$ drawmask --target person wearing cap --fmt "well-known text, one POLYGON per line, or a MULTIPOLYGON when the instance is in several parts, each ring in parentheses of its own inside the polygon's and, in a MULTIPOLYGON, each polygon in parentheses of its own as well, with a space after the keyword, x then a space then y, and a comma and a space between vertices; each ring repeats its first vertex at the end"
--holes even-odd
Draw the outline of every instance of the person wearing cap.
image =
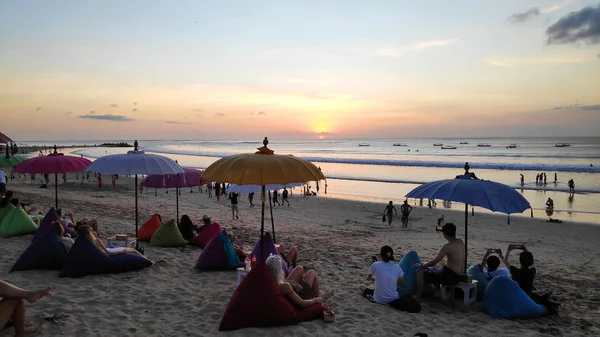
POLYGON ((366 285, 361 285, 360 288, 363 296, 374 302, 382 304, 388 304, 396 309, 400 309, 399 295, 397 289, 397 285, 404 285, 404 274, 398 263, 394 263, 393 249, 388 245, 381 247, 380 254, 382 261, 377 261, 373 262, 369 269, 368 273, 367 280, 375 279, 375 289, 368 288, 366 285))
POLYGON ((414 264, 417 269, 417 288, 415 298, 420 299, 425 283, 432 284, 436 287, 436 296, 440 296, 441 292, 438 285, 457 285, 460 281, 460 275, 463 271, 465 252, 465 247, 464 242, 460 239, 456 238, 456 226, 452 223, 446 223, 442 228, 443 237, 448 241, 440 250, 436 258, 429 262, 422 264, 414 264), (429 268, 438 264, 445 256, 447 259, 445 265, 441 268, 429 268))

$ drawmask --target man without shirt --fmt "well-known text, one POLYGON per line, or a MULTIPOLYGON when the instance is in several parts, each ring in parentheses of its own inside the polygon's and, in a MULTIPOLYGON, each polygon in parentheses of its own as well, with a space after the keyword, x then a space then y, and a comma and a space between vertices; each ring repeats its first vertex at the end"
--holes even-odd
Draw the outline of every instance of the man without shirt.
POLYGON ((463 266, 465 254, 465 247, 464 242, 460 239, 456 238, 456 226, 452 223, 447 223, 442 228, 443 237, 448 241, 440 250, 436 258, 428 263, 422 264, 414 264, 417 269, 417 288, 415 298, 420 299, 425 283, 433 284, 436 288, 436 295, 442 294, 438 285, 454 285, 460 283, 460 274, 463 273, 463 266), (447 259, 445 265, 441 268, 429 268, 438 264, 445 256, 447 259))
POLYGON ((364 296, 374 302, 382 304, 388 304, 393 308, 401 310, 399 296, 397 289, 397 285, 404 285, 404 274, 398 263, 394 263, 393 249, 389 246, 383 246, 380 251, 381 261, 375 261, 370 267, 368 272, 367 281, 375 279, 375 289, 368 288, 366 285, 361 285, 360 289, 364 296))

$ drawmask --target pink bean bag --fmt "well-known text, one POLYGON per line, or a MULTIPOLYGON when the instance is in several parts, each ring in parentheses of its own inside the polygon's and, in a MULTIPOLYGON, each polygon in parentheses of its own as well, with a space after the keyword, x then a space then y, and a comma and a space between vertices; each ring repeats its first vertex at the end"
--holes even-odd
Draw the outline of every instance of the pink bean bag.
POLYGON ((316 304, 303 308, 296 308, 281 291, 275 280, 270 273, 265 263, 260 263, 247 274, 235 291, 224 313, 219 327, 221 331, 238 329, 248 327, 266 327, 296 324, 300 322, 320 318, 328 308, 321 304, 316 304))
POLYGON ((190 241, 190 245, 198 246, 203 249, 208 245, 210 241, 214 238, 222 231, 221 227, 218 223, 214 222, 206 227, 197 235, 190 241))

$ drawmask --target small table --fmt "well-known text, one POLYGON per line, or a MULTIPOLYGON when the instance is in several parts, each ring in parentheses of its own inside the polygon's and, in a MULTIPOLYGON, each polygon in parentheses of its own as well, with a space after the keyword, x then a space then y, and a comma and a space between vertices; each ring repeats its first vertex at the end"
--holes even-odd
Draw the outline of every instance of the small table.
POLYGON ((457 287, 462 290, 464 295, 463 298, 463 304, 468 305, 475 303, 477 298, 477 287, 478 281, 474 280, 470 283, 461 282, 455 285, 447 287, 442 287, 442 293, 443 298, 454 298, 454 292, 457 287))
POLYGON ((248 274, 249 270, 247 270, 243 267, 239 267, 241 268, 237 268, 237 285, 239 285, 240 284, 242 279, 248 274))

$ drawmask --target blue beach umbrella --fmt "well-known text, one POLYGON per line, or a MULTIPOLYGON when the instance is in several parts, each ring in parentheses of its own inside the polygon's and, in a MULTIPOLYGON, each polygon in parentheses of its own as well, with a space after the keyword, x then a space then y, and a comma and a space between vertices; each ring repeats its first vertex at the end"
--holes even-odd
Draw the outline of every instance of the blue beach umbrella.
POLYGON ((419 198, 438 199, 456 202, 460 202, 465 204, 465 260, 464 264, 466 272, 467 266, 468 215, 468 205, 482 207, 488 209, 494 212, 501 212, 509 215, 512 213, 521 213, 527 209, 531 208, 530 203, 518 192, 512 187, 492 181, 475 179, 468 175, 466 176, 459 176, 455 179, 449 179, 431 182, 422 185, 409 192, 405 197, 421 199, 419 198))

